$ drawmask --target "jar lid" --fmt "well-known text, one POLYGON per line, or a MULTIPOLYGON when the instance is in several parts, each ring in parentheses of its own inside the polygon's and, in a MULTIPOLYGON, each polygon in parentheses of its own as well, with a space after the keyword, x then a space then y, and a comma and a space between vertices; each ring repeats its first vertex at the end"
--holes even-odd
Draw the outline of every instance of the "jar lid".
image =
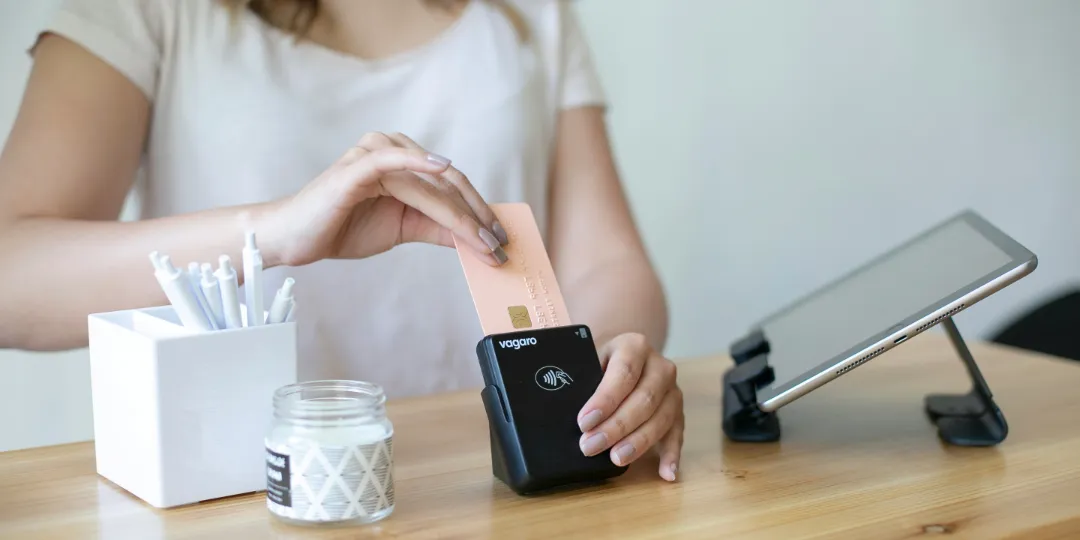
POLYGON ((367 417, 385 417, 385 397, 382 387, 371 382, 343 380, 321 380, 298 383, 279 388, 275 393, 273 399, 274 413, 276 417, 289 420, 310 421, 357 420, 367 417))

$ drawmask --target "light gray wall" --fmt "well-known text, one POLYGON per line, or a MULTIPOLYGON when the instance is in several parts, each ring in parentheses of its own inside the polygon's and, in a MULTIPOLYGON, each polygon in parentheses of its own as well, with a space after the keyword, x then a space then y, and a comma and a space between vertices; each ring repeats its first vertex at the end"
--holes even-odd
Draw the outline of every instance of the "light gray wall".
MULTIPOLYGON (((1016 310, 1080 276, 1080 104, 1080 3, 1072 0, 917 0, 870 2, 858 0, 578 0, 578 8, 596 54, 612 106, 610 120, 621 169, 640 224, 669 294, 674 317, 669 353, 678 356, 718 353, 755 319, 964 206, 975 208, 1039 254, 1041 263, 1037 273, 959 317, 964 329, 982 336, 1016 310)), ((84 351, 43 356, 0 350, 0 450, 87 439, 92 436, 87 362, 84 351)), ((29 66, 23 50, 56 0, 0 3, 0 143, 11 125, 29 66)))
POLYGON ((670 355, 705 355, 722 349, 753 321, 961 208, 972 207, 1041 256, 1038 272, 958 317, 961 328, 983 337, 1018 308, 1080 277, 1080 2, 1069 0, 916 0, 869 2, 859 0, 581 0, 578 5, 612 103, 610 118, 620 166, 641 226, 668 290, 673 312, 670 355))

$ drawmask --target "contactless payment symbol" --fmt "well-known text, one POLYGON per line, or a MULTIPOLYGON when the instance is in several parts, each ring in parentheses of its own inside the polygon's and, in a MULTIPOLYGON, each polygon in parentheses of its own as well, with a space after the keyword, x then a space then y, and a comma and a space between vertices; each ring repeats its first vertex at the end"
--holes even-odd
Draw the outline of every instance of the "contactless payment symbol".
POLYGON ((568 385, 573 382, 571 377, 562 369, 555 366, 546 366, 541 368, 536 372, 535 379, 536 383, 544 390, 553 391, 558 390, 568 385))

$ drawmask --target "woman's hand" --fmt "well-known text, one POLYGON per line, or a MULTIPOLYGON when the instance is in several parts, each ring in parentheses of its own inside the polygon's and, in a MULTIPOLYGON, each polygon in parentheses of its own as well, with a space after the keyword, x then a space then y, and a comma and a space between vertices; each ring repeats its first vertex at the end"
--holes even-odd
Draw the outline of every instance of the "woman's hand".
POLYGON ((682 393, 676 383, 676 365, 654 350, 641 334, 622 334, 603 345, 599 350, 604 376, 596 392, 579 412, 578 422, 583 434, 580 440, 581 451, 589 457, 610 449, 610 456, 615 465, 624 466, 634 461, 655 446, 660 458, 659 474, 668 481, 675 481, 683 440, 684 421, 682 393))
POLYGON ((270 263, 297 266, 328 258, 363 258, 386 251, 399 244, 410 242, 422 242, 453 247, 455 236, 491 265, 499 265, 508 260, 502 247, 507 241, 505 232, 497 222, 494 214, 466 177, 451 165, 449 160, 428 152, 406 136, 398 134, 369 133, 318 177, 293 196, 269 203, 258 221, 260 247, 270 263))

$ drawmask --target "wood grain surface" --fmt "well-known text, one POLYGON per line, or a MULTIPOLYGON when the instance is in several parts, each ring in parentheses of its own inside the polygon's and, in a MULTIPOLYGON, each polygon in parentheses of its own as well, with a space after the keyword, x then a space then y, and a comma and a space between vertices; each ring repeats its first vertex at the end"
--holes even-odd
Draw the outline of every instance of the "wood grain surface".
POLYGON ((389 519, 372 526, 318 531, 278 524, 267 511, 261 492, 169 510, 155 510, 95 474, 92 443, 0 453, 0 538, 210 539, 313 538, 865 538, 879 540, 924 537, 977 538, 1080 538, 1080 364, 983 344, 972 347, 1010 424, 1010 436, 999 448, 955 448, 942 445, 920 408, 923 395, 932 391, 967 391, 966 377, 943 336, 928 334, 874 360, 780 411, 784 434, 780 443, 752 445, 727 442, 720 432, 719 379, 730 360, 721 357, 681 361, 679 377, 686 394, 687 429, 679 482, 670 485, 656 477, 656 459, 636 463, 626 475, 604 485, 538 497, 518 497, 491 476, 486 420, 477 390, 395 402, 388 408, 396 429, 397 510, 389 519))

